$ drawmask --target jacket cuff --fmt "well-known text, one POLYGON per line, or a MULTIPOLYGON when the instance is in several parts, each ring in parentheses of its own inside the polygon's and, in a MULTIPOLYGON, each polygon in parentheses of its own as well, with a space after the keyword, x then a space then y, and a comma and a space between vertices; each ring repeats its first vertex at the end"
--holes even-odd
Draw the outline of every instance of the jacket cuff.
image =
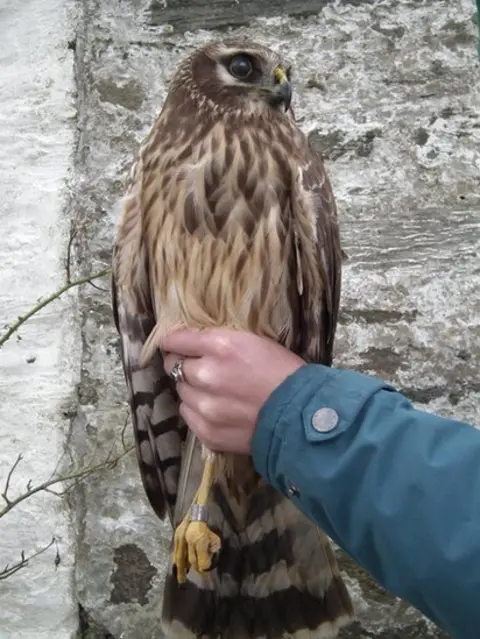
MULTIPOLYGON (((286 460, 279 462, 284 452, 289 457, 301 439, 305 445, 330 441, 339 437, 352 426, 368 399, 381 389, 395 390, 378 378, 347 370, 334 369, 318 364, 308 364, 299 369, 274 390, 260 411, 252 442, 252 455, 255 468, 270 484, 285 494, 288 489, 288 479, 282 476, 286 460), (326 415, 335 419, 325 428, 317 422, 314 427, 315 418, 326 415), (320 409, 329 409, 327 413, 319 413, 320 409), (292 446, 285 444, 289 440, 292 446)), ((290 460, 287 465, 294 464, 296 460, 290 460)))
POLYGON ((288 377, 274 390, 260 410, 252 442, 252 455, 255 468, 268 482, 273 483, 269 471, 269 460, 273 451, 278 451, 279 441, 275 441, 281 434, 282 428, 280 424, 285 421, 285 415, 291 412, 292 406, 302 406, 322 384, 326 378, 329 368, 317 365, 304 365, 288 377), (312 367, 319 371, 311 371, 312 367))

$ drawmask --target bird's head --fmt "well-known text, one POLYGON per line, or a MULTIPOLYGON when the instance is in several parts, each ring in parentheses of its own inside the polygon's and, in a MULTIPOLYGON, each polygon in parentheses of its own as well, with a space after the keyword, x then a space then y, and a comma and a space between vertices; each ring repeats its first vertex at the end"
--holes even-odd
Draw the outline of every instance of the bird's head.
POLYGON ((261 113, 272 109, 278 111, 289 111, 292 98, 291 66, 284 63, 279 55, 267 47, 248 40, 227 40, 210 44, 194 52, 180 67, 174 82, 174 87, 182 87, 190 92, 190 97, 203 107, 208 104, 219 112, 261 113))

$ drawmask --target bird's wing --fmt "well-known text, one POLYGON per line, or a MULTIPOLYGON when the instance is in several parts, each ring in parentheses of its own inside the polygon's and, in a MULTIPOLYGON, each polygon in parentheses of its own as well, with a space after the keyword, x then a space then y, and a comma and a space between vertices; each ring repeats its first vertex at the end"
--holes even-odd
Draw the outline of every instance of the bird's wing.
POLYGON ((310 361, 330 366, 332 362, 333 346, 337 323, 341 288, 341 272, 342 256, 336 206, 332 189, 320 155, 308 146, 303 164, 299 164, 293 186, 292 197, 296 262, 295 280, 297 288, 299 309, 298 322, 298 339, 295 350, 310 361))
POLYGON ((114 319, 121 340, 121 355, 130 401, 138 461, 143 484, 150 503, 157 515, 163 519, 166 513, 172 518, 176 497, 181 458, 182 444, 186 435, 186 427, 178 414, 178 399, 171 381, 165 372, 162 357, 158 349, 145 365, 141 359, 142 349, 156 322, 151 296, 151 286, 148 267, 148 257, 143 236, 142 191, 143 168, 140 156, 132 171, 131 180, 124 203, 114 248, 112 290, 114 319))

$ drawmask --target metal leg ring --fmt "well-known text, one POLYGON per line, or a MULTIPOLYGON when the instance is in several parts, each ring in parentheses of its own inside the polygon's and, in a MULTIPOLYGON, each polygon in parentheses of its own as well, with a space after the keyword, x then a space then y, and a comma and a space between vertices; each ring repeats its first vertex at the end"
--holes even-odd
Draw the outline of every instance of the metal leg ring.
POLYGON ((201 521, 206 522, 208 517, 208 512, 206 507, 197 504, 193 504, 190 509, 190 521, 201 521))

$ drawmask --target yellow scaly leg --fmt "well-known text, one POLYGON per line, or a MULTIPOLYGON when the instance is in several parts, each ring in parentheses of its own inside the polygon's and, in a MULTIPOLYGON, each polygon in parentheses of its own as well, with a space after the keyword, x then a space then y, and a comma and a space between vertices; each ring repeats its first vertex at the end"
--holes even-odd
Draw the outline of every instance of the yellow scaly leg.
POLYGON ((215 480, 215 454, 208 452, 200 485, 191 507, 176 530, 174 538, 174 552, 173 563, 176 568, 177 579, 178 583, 184 583, 189 569, 192 568, 201 574, 209 570, 214 556, 221 548, 221 538, 210 530, 205 520, 210 492, 215 480))

